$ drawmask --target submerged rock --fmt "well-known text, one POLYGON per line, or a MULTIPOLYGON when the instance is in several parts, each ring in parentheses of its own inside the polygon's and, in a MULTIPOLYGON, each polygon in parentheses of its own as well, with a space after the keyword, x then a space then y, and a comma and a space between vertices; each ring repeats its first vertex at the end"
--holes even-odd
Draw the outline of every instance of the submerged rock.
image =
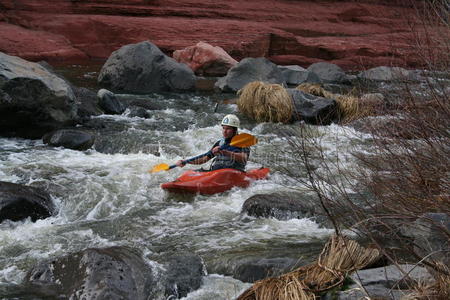
POLYGON ((25 278, 25 282, 33 291, 33 295, 67 299, 89 299, 94 300, 125 299, 134 300, 163 299, 162 295, 163 291, 159 287, 158 282, 159 278, 154 275, 159 273, 151 267, 142 259, 141 254, 132 249, 124 247, 112 247, 101 249, 88 249, 62 257, 40 263, 28 272, 25 278))
POLYGON ((77 108, 75 95, 71 87, 66 81, 49 71, 44 67, 39 64, 26 61, 18 57, 10 56, 0 52, 0 135, 11 137, 40 138, 44 133, 57 128, 75 124, 77 120, 77 108))
POLYGON ((0 181, 0 222, 7 220, 17 221, 25 219, 29 217, 34 221, 38 219, 43 219, 49 217, 55 213, 55 206, 48 193, 40 189, 24 185, 0 181))
POLYGON ((197 255, 185 253, 187 254, 178 255, 170 258, 169 262, 166 264, 167 274, 166 291, 165 293, 168 298, 173 297, 180 298, 185 297, 188 293, 198 289, 201 286, 202 278, 206 274, 202 259, 197 255))
POLYGON ((156 46, 147 41, 134 44, 126 45, 115 51, 111 55, 103 66, 98 77, 99 84, 114 91, 118 91, 126 93, 136 93, 141 94, 155 92, 173 91, 177 92, 184 91, 193 90, 195 83, 195 76, 192 70, 184 64, 179 63, 172 58, 167 56, 156 46))
POLYGON ((65 148, 76 150, 86 150, 92 147, 94 143, 95 139, 94 135, 88 132, 76 129, 62 129, 46 134, 43 138, 43 142, 52 146, 59 147, 61 146, 65 148))

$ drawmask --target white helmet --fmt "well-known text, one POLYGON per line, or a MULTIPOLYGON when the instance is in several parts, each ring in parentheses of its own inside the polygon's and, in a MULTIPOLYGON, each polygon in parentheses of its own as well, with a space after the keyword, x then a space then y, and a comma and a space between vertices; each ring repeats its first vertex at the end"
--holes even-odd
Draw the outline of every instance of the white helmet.
POLYGON ((223 119, 221 123, 221 125, 224 125, 239 128, 240 122, 239 118, 236 115, 232 114, 227 114, 223 119))

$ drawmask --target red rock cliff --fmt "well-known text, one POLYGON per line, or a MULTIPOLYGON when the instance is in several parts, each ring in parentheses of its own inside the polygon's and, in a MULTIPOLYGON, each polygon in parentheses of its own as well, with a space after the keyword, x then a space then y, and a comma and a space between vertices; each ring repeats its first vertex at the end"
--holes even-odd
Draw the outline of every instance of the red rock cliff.
POLYGON ((0 0, 0 51, 32 60, 69 61, 95 58, 104 59, 113 51, 126 44, 149 40, 169 55, 174 51, 203 41, 223 48, 235 59, 264 56, 279 64, 298 64, 305 66, 318 61, 329 61, 347 69, 396 64, 413 67, 417 64, 414 56, 410 55, 408 37, 410 30, 405 17, 415 14, 411 8, 390 4, 376 4, 384 1, 342 1, 248 0, 244 1, 190 0, 103 0, 0 0))

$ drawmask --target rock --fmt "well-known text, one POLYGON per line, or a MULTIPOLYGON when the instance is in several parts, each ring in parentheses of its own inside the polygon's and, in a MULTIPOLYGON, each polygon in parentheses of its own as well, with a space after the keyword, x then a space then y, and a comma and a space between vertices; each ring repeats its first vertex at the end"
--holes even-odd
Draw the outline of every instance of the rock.
POLYGON ((296 89, 287 89, 288 93, 292 96, 294 103, 295 111, 293 116, 293 120, 304 120, 306 123, 318 125, 328 125, 336 119, 336 114, 337 104, 335 100, 316 96, 308 94, 296 89))
POLYGON ((17 57, 10 56, 0 52, 0 135, 14 137, 39 138, 46 132, 53 129, 61 128, 62 126, 73 125, 77 119, 77 113, 76 98, 70 85, 59 77, 53 74, 40 65, 36 63, 29 62, 17 57))
POLYGON ((313 72, 319 77, 322 82, 327 83, 334 83, 338 84, 341 83, 349 83, 349 79, 344 70, 337 65, 325 62, 319 62, 311 65, 307 68, 307 71, 313 72))
POLYGON ((383 81, 396 81, 409 80, 413 78, 412 73, 406 69, 398 67, 393 67, 382 66, 376 67, 359 73, 357 77, 364 80, 383 81))
POLYGON ((113 52, 101 69, 98 79, 99 84, 113 90, 128 93, 138 93, 142 94, 147 93, 172 91, 177 92, 193 90, 195 83, 195 76, 192 70, 187 66, 178 62, 162 53, 160 49, 150 42, 146 41, 135 44, 126 45, 113 52))
POLYGON ((46 134, 43 138, 43 142, 52 146, 58 147, 62 147, 75 150, 86 150, 92 147, 95 141, 95 136, 88 132, 76 129, 62 129, 46 134))
POLYGON ((339 300, 353 300, 366 299, 389 300, 401 300, 405 296, 411 293, 411 290, 402 290, 387 288, 385 286, 376 284, 374 285, 370 285, 363 288, 356 286, 351 286, 351 288, 345 291, 341 291, 337 292, 331 296, 329 294, 322 300, 332 300, 330 299, 339 300))
POLYGON ((246 58, 241 61, 235 66, 230 69, 225 77, 220 78, 216 83, 215 86, 223 92, 236 92, 249 83, 255 81, 262 81, 268 83, 286 84, 282 73, 275 64, 264 58, 246 58))
POLYGON ((364 287, 374 285, 381 285, 387 288, 408 289, 414 284, 418 282, 426 283, 433 281, 433 279, 429 272, 424 268, 419 266, 407 264, 403 264, 398 267, 394 265, 379 268, 360 270, 356 272, 351 276, 352 280, 364 286, 364 287), (398 270, 400 266, 402 271, 398 270), (404 275, 408 273, 408 277, 404 275))
POLYGON ((196 79, 195 85, 195 89, 199 91, 214 91, 215 85, 218 79, 217 77, 205 77, 197 76, 196 79))
POLYGON ((318 204, 318 200, 314 197, 302 193, 284 192, 276 192, 278 193, 262 194, 257 194, 252 196, 245 201, 242 208, 241 213, 245 213, 251 216, 265 218, 275 218, 279 220, 286 220, 295 218, 299 219, 312 217, 323 216, 323 213, 318 204))
POLYGON ((102 114, 103 112, 99 106, 97 95, 92 91, 86 88, 76 87, 72 87, 76 97, 77 103, 76 101, 77 107, 77 112, 81 122, 87 121, 91 116, 96 116, 102 114))
POLYGON ((48 193, 40 189, 24 185, 0 181, 0 223, 7 219, 9 220, 16 221, 22 220, 30 217, 33 222, 39 219, 47 218, 54 214, 56 209, 48 193))
POLYGON ((382 93, 369 93, 361 96, 360 101, 361 105, 366 106, 372 107, 377 108, 375 107, 381 108, 383 107, 385 103, 385 99, 382 93))
POLYGON ((93 299, 97 300, 118 299, 140 300, 153 299, 159 299, 162 292, 157 285, 158 279, 154 277, 157 272, 152 272, 152 268, 142 259, 141 254, 132 249, 121 247, 112 247, 101 249, 88 249, 62 257, 57 258, 47 261, 41 262, 28 272, 25 277, 25 284, 29 285, 34 291, 34 296, 44 296, 60 299, 93 299))
POLYGON ((444 213, 427 213, 419 217, 414 223, 408 224, 404 224, 402 227, 402 233, 406 236, 414 238, 414 249, 416 253, 422 257, 427 256, 427 259, 442 262, 446 265, 450 265, 450 255, 448 252, 450 245, 449 239, 447 234, 450 230, 450 217, 444 213))
POLYGON ((200 288, 202 282, 202 278, 205 274, 206 276, 205 267, 202 260, 199 256, 191 254, 183 254, 172 257, 166 265, 167 272, 166 295, 169 300, 171 296, 177 298, 185 297, 189 293, 200 288))
POLYGON ((295 66, 278 66, 281 70, 283 74, 284 78, 284 79, 288 85, 298 85, 304 83, 318 84, 322 83, 322 82, 318 76, 313 72, 308 71, 305 69, 299 66, 293 65, 295 66))
POLYGON ((97 96, 99 99, 99 105, 103 110, 106 114, 122 114, 125 110, 126 108, 117 98, 111 91, 104 89, 100 89, 97 94, 97 96))
POLYGON ((233 277, 240 280, 244 282, 248 282, 252 283, 258 280, 265 279, 265 278, 278 276, 294 269, 296 265, 297 261, 291 258, 283 258, 262 258, 256 259, 250 258, 245 261, 241 261, 239 265, 234 269, 233 273, 233 277))
POLYGON ((151 117, 151 115, 146 109, 141 107, 136 107, 134 106, 129 108, 129 112, 126 115, 129 117, 149 118, 151 117))
POLYGON ((233 59, 222 47, 216 47, 204 42, 198 42, 195 46, 191 46, 181 50, 174 51, 173 58, 177 61, 188 65, 193 70, 195 74, 202 76, 222 76, 226 75, 229 69, 238 63, 235 59, 233 59))

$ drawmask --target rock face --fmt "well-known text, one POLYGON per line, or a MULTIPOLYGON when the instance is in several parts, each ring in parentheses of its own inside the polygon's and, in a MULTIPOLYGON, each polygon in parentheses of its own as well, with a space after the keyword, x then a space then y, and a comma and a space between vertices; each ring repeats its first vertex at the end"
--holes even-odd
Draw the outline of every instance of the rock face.
POLYGON ((134 299, 138 300, 151 299, 159 299, 155 296, 164 293, 157 288, 157 278, 153 275, 152 270, 143 260, 140 255, 131 249, 123 247, 113 247, 102 249, 88 249, 63 257, 57 258, 51 261, 41 262, 26 275, 25 281, 33 290, 33 296, 44 296, 61 299, 94 299, 98 300, 115 299, 134 299))
POLYGON ((194 46, 188 47, 182 50, 178 50, 174 51, 173 56, 174 59, 181 63, 187 64, 197 75, 204 76, 224 76, 230 68, 239 63, 234 59, 220 47, 215 47, 207 43, 199 42, 194 46))
POLYGON ((192 70, 184 64, 179 63, 162 53, 159 48, 147 41, 136 44, 132 44, 124 46, 118 50, 113 52, 101 69, 98 79, 100 84, 117 92, 142 93, 173 91, 185 91, 194 89, 195 83, 195 76, 192 70))
POLYGON ((14 221, 18 221, 29 217, 34 221, 49 217, 55 213, 55 207, 48 193, 36 188, 13 183, 5 182, 0 182, 0 223, 7 219, 14 221))
MULTIPOLYGON (((222 3, 212 0, 193 0, 188 3, 180 0, 160 1, 132 0, 94 1, 39 0, 2 1, 0 14, 0 51, 32 60, 65 61, 72 59, 100 58, 105 59, 114 51, 124 45, 150 40, 167 54, 171 54, 174 50, 182 49, 202 41, 221 47, 234 58, 239 60, 245 57, 267 57, 278 64, 298 64, 306 67, 314 62, 327 61, 345 68, 359 69, 373 66, 399 64, 415 67, 418 59, 410 54, 409 39, 412 35, 408 22, 415 13, 413 6, 402 6, 399 1, 376 1, 372 0, 352 1, 285 1, 267 0, 229 1, 222 3)), ((420 0, 412 0, 420 4, 420 0)))
POLYGON ((41 138, 44 133, 50 130, 75 123, 77 116, 77 109, 74 92, 69 84, 59 77, 53 74, 39 64, 26 61, 20 58, 0 53, 0 135, 7 136, 16 136, 30 138, 41 138))

